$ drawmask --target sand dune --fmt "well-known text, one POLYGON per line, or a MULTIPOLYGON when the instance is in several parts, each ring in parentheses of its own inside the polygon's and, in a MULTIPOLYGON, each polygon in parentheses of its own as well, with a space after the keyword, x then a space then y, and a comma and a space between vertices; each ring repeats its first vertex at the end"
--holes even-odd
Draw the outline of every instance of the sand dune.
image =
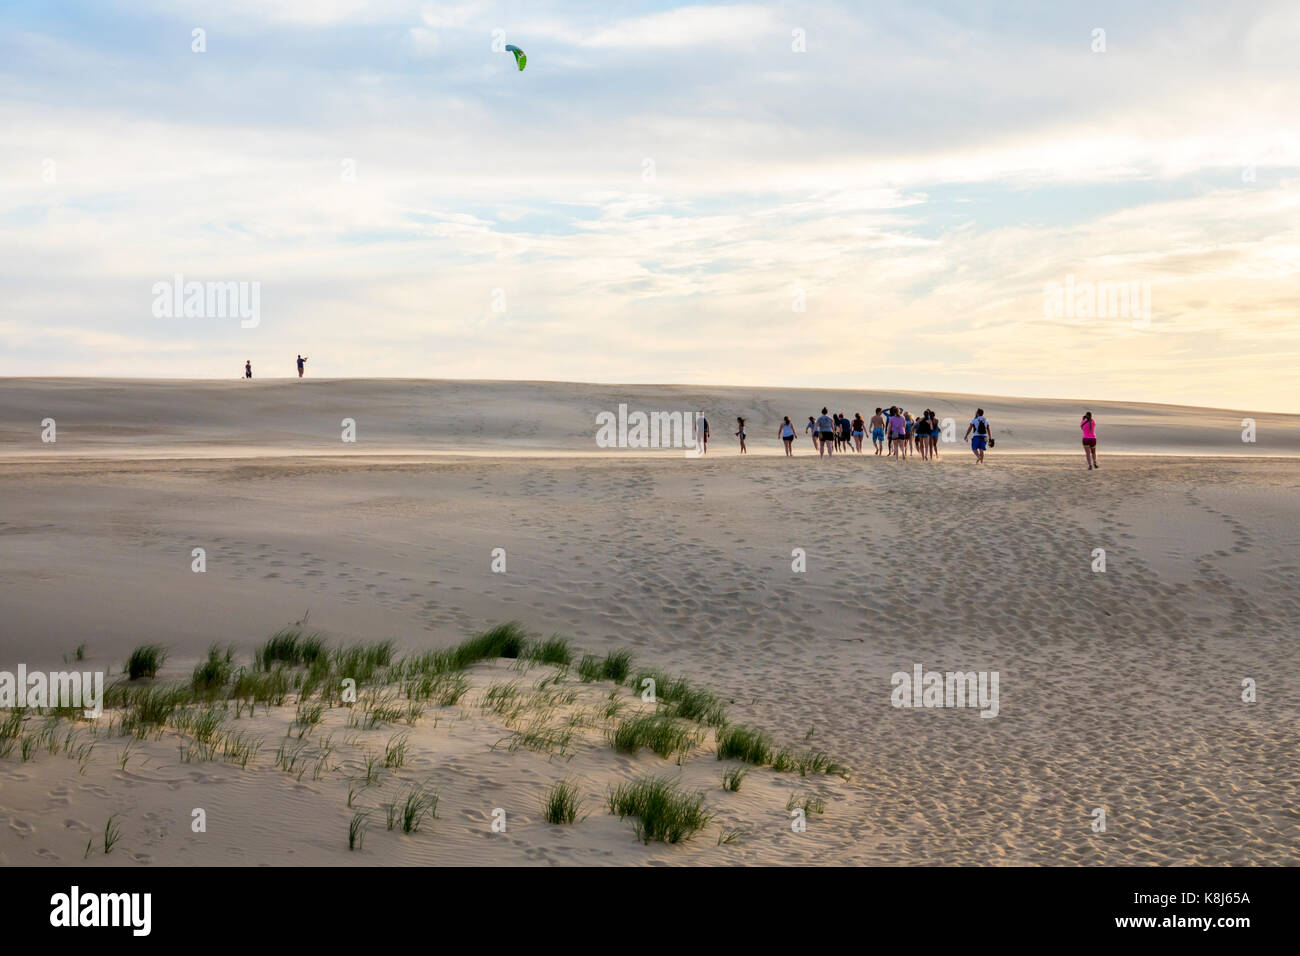
MULTIPOLYGON (((479 702, 493 683, 516 680, 531 688, 549 669, 517 673, 506 661, 476 665, 464 703, 363 732, 334 709, 307 740, 317 749, 333 734, 332 769, 298 778, 273 765, 294 705, 227 722, 268 742, 250 768, 184 760, 173 737, 144 741, 122 768, 123 738, 104 735, 83 767, 64 753, 0 757, 0 863, 80 863, 87 841, 116 813, 124 834, 114 854, 92 853, 87 864, 493 863, 1292 864, 1300 863, 1300 702, 1294 692, 1300 612, 1300 464, 1286 458, 1108 457, 1109 443, 1158 432, 1166 450, 1197 440, 1208 413, 1186 409, 1094 409, 1102 425, 1101 472, 1087 473, 1081 457, 996 454, 979 470, 956 445, 933 464, 838 455, 834 462, 769 457, 589 454, 593 412, 618 401, 672 408, 749 401, 756 420, 790 403, 792 416, 827 398, 760 391, 473 383, 25 383, 8 380, 0 393, 5 446, 0 469, 0 585, 5 611, 0 667, 55 667, 82 642, 90 665, 119 668, 133 646, 154 640, 172 649, 163 677, 184 680, 212 642, 237 644, 241 655, 305 611, 332 642, 394 640, 400 654, 447 647, 491 623, 518 618, 538 634, 563 633, 585 651, 629 648, 637 659, 716 689, 731 716, 793 746, 821 748, 849 767, 850 779, 755 771, 738 794, 725 793, 708 738, 681 765, 646 753, 619 755, 589 726, 564 756, 498 746, 512 731, 479 702), (601 805, 607 787, 641 773, 667 773, 704 790, 716 820, 684 846, 644 845, 601 805), (1000 672, 1002 702, 994 720, 963 709, 891 707, 891 675, 914 667, 1000 672), (372 814, 364 851, 347 850, 348 794, 363 752, 408 732, 410 761, 357 799, 372 814), (319 457, 313 444, 353 407, 361 429, 402 448, 479 449, 478 458, 319 457), (381 805, 421 782, 439 789, 439 818, 414 835, 386 832, 381 805), (569 829, 539 819, 539 794, 564 775, 579 780, 590 816, 569 829), (826 802, 802 835, 790 831, 787 801, 812 793, 826 802), (29 447, 44 416, 59 420, 58 450, 29 447), (580 455, 515 459, 489 454, 501 446, 580 455), (186 448, 187 460, 149 460, 158 447, 186 448), (207 808, 208 833, 190 833, 192 808, 207 808), (192 548, 206 549, 207 572, 191 572, 192 548), (507 573, 491 571, 492 549, 507 551, 507 573), (490 830, 495 808, 508 812, 507 833, 490 830), (1245 678, 1258 684, 1257 702, 1240 699, 1245 678), (1092 831, 1095 808, 1107 810, 1107 831, 1092 831), (807 571, 792 571, 793 549, 806 553, 807 571), (1093 571, 1095 549, 1106 549, 1106 572, 1093 571), (744 839, 719 846, 718 836, 736 828, 744 839)), ((1019 442, 1074 452, 1075 405, 987 400, 983 406, 1019 442)), ((1259 453, 1294 446, 1295 417, 1259 415, 1259 453)), ((587 709, 611 690, 567 678, 587 709)), ((1223 451, 1240 444, 1236 412, 1223 414, 1223 451)), ((969 399, 920 403, 954 415, 969 399)))
POLYGON ((513 382, 377 380, 157 381, 0 378, 0 456, 239 457, 296 454, 609 454, 595 444, 597 414, 626 404, 631 411, 705 411, 714 435, 713 454, 730 454, 736 451, 735 417, 746 416, 754 453, 781 454, 777 431, 783 415, 790 415, 802 436, 807 417, 823 407, 869 418, 876 406, 896 402, 916 412, 928 407, 956 422, 958 438, 977 407, 983 407, 993 423, 1001 453, 1078 451, 1081 411, 1091 409, 1099 420, 1102 447, 1112 453, 1167 454, 1300 455, 1300 416, 1254 411, 1174 406, 1024 399, 932 393, 513 382), (40 442, 42 420, 56 420, 58 442, 53 446, 40 442), (356 443, 342 443, 340 423, 347 417, 356 421, 356 443), (1256 442, 1242 442, 1243 420, 1255 420, 1256 442))

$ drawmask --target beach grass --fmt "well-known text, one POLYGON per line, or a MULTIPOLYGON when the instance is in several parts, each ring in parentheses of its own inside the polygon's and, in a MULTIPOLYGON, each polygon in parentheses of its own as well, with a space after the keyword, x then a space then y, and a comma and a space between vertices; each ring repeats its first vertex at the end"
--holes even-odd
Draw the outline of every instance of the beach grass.
POLYGON ((349 824, 348 845, 349 851, 363 850, 367 814, 360 812, 355 812, 349 824))
POLYGON ((228 647, 222 650, 218 645, 214 644, 209 647, 206 659, 194 667, 191 680, 192 689, 197 694, 211 694, 224 688, 232 679, 234 672, 234 647, 228 647))
POLYGON ((294 667, 304 664, 310 665, 324 656, 326 652, 323 638, 317 634, 305 635, 299 626, 295 625, 278 630, 267 642, 255 650, 253 655, 254 665, 257 669, 268 671, 278 664, 294 667))
POLYGON ((587 682, 609 680, 622 684, 627 680, 632 664, 631 651, 621 650, 607 653, 603 658, 590 654, 584 655, 578 665, 579 676, 582 681, 587 682))
POLYGON ((725 771, 722 776, 722 788, 727 791, 732 792, 738 792, 741 788, 741 784, 750 771, 745 768, 732 768, 725 771))
POLYGON ((132 651, 124 668, 130 681, 146 678, 155 678, 167 657, 167 649, 160 644, 145 644, 137 647, 132 651))
POLYGON ((622 720, 607 732, 607 738, 612 746, 620 752, 633 754, 643 747, 651 750, 659 756, 666 759, 687 753, 697 742, 695 735, 674 718, 665 714, 641 714, 622 720))
POLYGON ((436 819, 436 811, 439 797, 438 793, 421 786, 414 786, 407 794, 400 808, 399 819, 404 833, 418 832, 420 825, 426 817, 436 819))
POLYGON ((670 778, 650 776, 637 779, 611 788, 608 801, 610 812, 622 818, 635 817, 637 838, 647 844, 654 841, 676 844, 689 839, 695 832, 706 827, 712 816, 704 807, 704 796, 702 792, 686 793, 670 778))
POLYGON ((674 716, 712 726, 723 726, 726 722, 725 704, 713 693, 693 684, 683 677, 675 677, 656 669, 638 669, 633 672, 628 682, 635 690, 643 694, 653 693, 655 701, 663 706, 665 712, 674 716))
POLYGON ((740 725, 731 725, 719 730, 716 735, 717 760, 734 759, 761 766, 769 763, 772 759, 773 749, 770 739, 760 731, 740 725))
POLYGON ((103 837, 103 851, 105 855, 109 854, 121 838, 120 826, 117 821, 117 815, 115 814, 110 816, 106 822, 103 837))
POLYGON ((543 797, 542 806, 544 819, 549 823, 559 825, 571 825, 577 821, 582 805, 576 783, 568 778, 554 782, 543 797))

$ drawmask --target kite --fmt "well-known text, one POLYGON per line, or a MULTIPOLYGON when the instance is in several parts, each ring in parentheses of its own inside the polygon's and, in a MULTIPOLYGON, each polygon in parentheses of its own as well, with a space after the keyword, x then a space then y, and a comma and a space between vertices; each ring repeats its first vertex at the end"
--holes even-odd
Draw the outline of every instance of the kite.
POLYGON ((525 53, 519 47, 512 45, 506 45, 505 50, 513 53, 520 71, 524 71, 527 60, 525 53))

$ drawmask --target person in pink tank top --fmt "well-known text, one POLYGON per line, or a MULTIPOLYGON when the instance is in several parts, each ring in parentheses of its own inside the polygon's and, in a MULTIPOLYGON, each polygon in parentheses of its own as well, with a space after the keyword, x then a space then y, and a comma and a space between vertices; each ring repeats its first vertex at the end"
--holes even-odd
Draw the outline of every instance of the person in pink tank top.
POLYGON ((1088 469, 1092 470, 1099 467, 1096 460, 1096 423, 1090 411, 1084 413, 1081 423, 1082 442, 1088 469))

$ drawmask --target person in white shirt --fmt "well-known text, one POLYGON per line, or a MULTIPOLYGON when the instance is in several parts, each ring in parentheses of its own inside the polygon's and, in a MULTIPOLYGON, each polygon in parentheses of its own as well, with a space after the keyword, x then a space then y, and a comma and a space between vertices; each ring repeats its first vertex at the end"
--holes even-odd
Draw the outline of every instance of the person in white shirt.
POLYGON ((785 416, 779 431, 779 435, 783 441, 785 449, 785 453, 787 457, 792 456, 792 444, 795 437, 795 430, 790 420, 789 416, 785 416))
POLYGON ((977 463, 984 463, 984 457, 985 451, 991 438, 991 426, 988 420, 984 415, 984 410, 981 408, 976 410, 976 416, 970 422, 963 439, 969 437, 971 441, 971 447, 977 463))

